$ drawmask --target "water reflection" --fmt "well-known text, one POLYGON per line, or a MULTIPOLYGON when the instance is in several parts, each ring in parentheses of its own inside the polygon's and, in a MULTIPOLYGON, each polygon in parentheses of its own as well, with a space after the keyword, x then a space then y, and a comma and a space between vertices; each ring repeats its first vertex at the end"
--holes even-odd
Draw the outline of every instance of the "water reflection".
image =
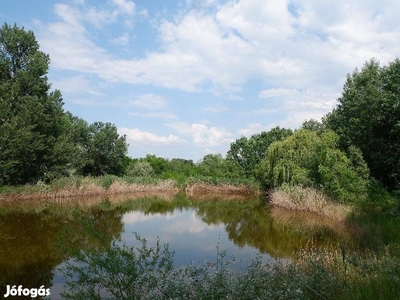
POLYGON ((0 204, 0 285, 2 289, 8 284, 20 284, 26 287, 50 286, 57 283, 59 289, 63 279, 55 268, 63 262, 73 256, 74 251, 110 245, 112 240, 122 240, 131 245, 135 245, 136 241, 132 232, 137 232, 151 243, 158 237, 165 243, 169 243, 171 249, 176 251, 175 265, 184 265, 192 261, 196 263, 216 259, 217 248, 226 249, 228 256, 236 255, 236 267, 241 267, 260 252, 266 260, 274 258, 290 258, 298 248, 306 247, 310 242, 319 247, 351 241, 353 236, 342 223, 335 224, 324 219, 291 213, 266 206, 261 199, 238 198, 228 199, 210 195, 202 198, 187 198, 184 194, 142 195, 135 195, 106 198, 91 198, 52 202, 0 204))

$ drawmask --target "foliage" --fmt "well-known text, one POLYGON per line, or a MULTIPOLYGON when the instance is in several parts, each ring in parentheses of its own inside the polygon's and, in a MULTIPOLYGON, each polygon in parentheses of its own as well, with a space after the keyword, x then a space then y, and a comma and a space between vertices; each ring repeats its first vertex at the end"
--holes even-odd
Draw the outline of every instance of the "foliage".
POLYGON ((232 160, 224 159, 221 154, 207 154, 203 158, 198 164, 199 173, 203 176, 221 177, 228 178, 238 178, 243 176, 243 170, 237 166, 232 160))
POLYGON ((132 161, 128 166, 127 170, 126 171, 126 175, 136 177, 147 177, 152 175, 153 171, 153 169, 150 163, 146 161, 132 161))
POLYGON ((292 133, 291 129, 287 129, 276 127, 267 132, 263 132, 259 134, 253 134, 250 138, 242 137, 230 145, 230 149, 227 153, 227 159, 233 162, 237 166, 241 169, 245 176, 250 177, 254 175, 254 171, 256 167, 261 161, 265 156, 266 152, 268 148, 273 142, 282 140, 291 135, 292 133))
POLYGON ((123 164, 123 159, 127 151, 126 136, 119 136, 116 126, 110 123, 95 122, 89 126, 89 140, 86 146, 86 162, 82 170, 83 175, 89 174, 94 175, 110 174, 121 175, 124 173, 123 164))
POLYGON ((39 46, 32 31, 26 31, 15 26, 4 24, 0 30, 0 164, 0 184, 21 184, 31 182, 35 182, 40 179, 50 179, 63 173, 69 157, 71 149, 65 134, 68 128, 68 120, 63 111, 61 94, 58 90, 50 91, 50 85, 47 80, 47 74, 50 59, 48 55, 39 50, 39 46))
POLYGON ((391 189, 398 188, 400 183, 400 66, 400 60, 398 59, 386 66, 381 67, 377 60, 373 59, 364 65, 360 72, 357 68, 352 74, 348 74, 343 90, 342 95, 338 100, 339 104, 325 119, 325 125, 339 134, 342 149, 347 149, 350 145, 354 145, 360 149, 371 171, 371 175, 382 182, 385 186, 391 189))
POLYGON ((119 246, 114 242, 105 250, 80 251, 74 260, 68 262, 62 271, 70 288, 61 295, 68 299, 100 299, 106 297, 110 299, 350 299, 395 299, 399 297, 400 262, 398 257, 399 249, 395 247, 387 247, 380 256, 368 252, 364 255, 348 252, 343 249, 334 251, 318 251, 314 249, 300 251, 292 262, 287 263, 279 262, 272 264, 264 264, 256 256, 244 271, 235 272, 229 268, 234 259, 226 259, 225 252, 217 247, 217 262, 208 261, 198 266, 193 265, 177 268, 173 266, 173 252, 168 250, 168 245, 161 246, 159 239, 153 247, 147 245, 147 241, 136 234, 136 237, 140 243, 139 247, 119 246))
POLYGON ((157 176, 160 175, 167 170, 168 166, 168 160, 164 158, 155 156, 156 155, 147 154, 145 158, 144 157, 144 161, 148 162, 151 166, 155 175, 157 176))
POLYGON ((322 188, 322 190, 335 199, 341 202, 354 202, 363 197, 366 193, 368 178, 367 166, 363 163, 361 154, 355 148, 353 149, 355 160, 353 161, 342 151, 338 147, 338 137, 334 132, 327 130, 319 136, 314 132, 303 129, 296 132, 291 136, 282 141, 273 143, 270 147, 258 170, 261 178, 262 176, 269 187, 273 187, 280 186, 285 183, 292 185, 301 185, 308 187, 322 188))
POLYGON ((307 120, 302 123, 301 129, 304 129, 316 132, 317 133, 321 135, 325 128, 326 129, 324 124, 314 119, 309 119, 311 120, 307 120))
POLYGON ((90 125, 81 119, 64 112, 61 93, 57 90, 51 92, 47 77, 50 59, 48 55, 39 50, 39 46, 32 32, 5 24, 0 30, 0 181, 0 185, 34 183, 38 181, 49 181, 76 173, 82 175, 93 175, 97 176, 107 174, 122 175, 124 171, 127 146, 124 136, 119 136, 115 125, 108 123, 96 122, 90 125))

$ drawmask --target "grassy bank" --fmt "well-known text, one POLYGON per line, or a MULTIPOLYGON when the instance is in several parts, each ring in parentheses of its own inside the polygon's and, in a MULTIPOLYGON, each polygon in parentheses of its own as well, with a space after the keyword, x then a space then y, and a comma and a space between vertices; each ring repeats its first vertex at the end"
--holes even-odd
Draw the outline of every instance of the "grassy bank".
POLYGON ((301 186, 294 186, 284 185, 273 190, 269 195, 270 204, 274 206, 290 210, 301 211, 316 214, 327 217, 333 220, 342 221, 346 220, 346 219, 352 211, 351 207, 333 201, 322 192, 312 188, 305 188, 301 186))
POLYGON ((247 195, 260 195, 260 188, 258 184, 254 181, 247 179, 228 179, 224 178, 202 177, 189 177, 186 182, 186 186, 184 190, 186 194, 190 196, 210 194, 224 194, 247 195))
POLYGON ((111 175, 106 175, 99 177, 70 177, 54 180, 48 184, 39 181, 36 185, 13 186, 6 186, 0 187, 0 201, 22 200, 29 199, 56 199, 72 197, 82 197, 91 196, 136 193, 159 192, 176 193, 180 190, 184 190, 188 195, 205 194, 223 194, 250 195, 259 194, 259 187, 254 181, 233 179, 224 179, 208 177, 188 177, 184 183, 179 184, 176 180, 170 179, 162 179, 151 177, 119 177, 111 175))
POLYGON ((176 182, 172 180, 165 180, 149 178, 120 177, 109 175, 105 175, 97 178, 91 177, 72 177, 57 179, 48 184, 39 181, 36 185, 26 185, 18 187, 14 187, 4 186, 0 188, 0 201, 5 201, 31 199, 47 199, 51 198, 55 199, 73 197, 105 195, 133 193, 150 192, 178 192, 179 190, 176 185, 176 182))

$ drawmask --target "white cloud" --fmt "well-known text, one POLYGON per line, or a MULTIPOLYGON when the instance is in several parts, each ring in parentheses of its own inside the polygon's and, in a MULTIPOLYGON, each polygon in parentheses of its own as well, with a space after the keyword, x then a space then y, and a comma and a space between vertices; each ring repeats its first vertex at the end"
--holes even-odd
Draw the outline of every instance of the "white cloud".
POLYGON ((124 45, 128 44, 130 40, 129 33, 128 34, 127 32, 122 35, 118 37, 111 40, 112 43, 118 45, 124 45))
POLYGON ((248 136, 250 136, 254 134, 259 133, 263 131, 268 131, 274 127, 275 126, 267 125, 269 124, 254 123, 250 123, 246 128, 240 129, 237 132, 241 135, 250 137, 248 136))
POLYGON ((204 124, 199 123, 189 124, 185 122, 166 123, 166 125, 178 131, 180 134, 191 137, 195 145, 202 147, 221 146, 221 145, 228 144, 234 141, 232 133, 223 128, 208 127, 204 124))
POLYGON ((137 106, 142 108, 155 110, 156 109, 160 109, 164 107, 166 103, 166 99, 163 97, 155 94, 149 93, 148 94, 144 94, 140 95, 133 100, 129 101, 129 104, 132 105, 137 106))
POLYGON ((85 14, 84 16, 84 20, 90 23, 99 28, 100 28, 105 24, 111 23, 116 21, 118 15, 117 11, 102 10, 98 10, 94 8, 90 8, 85 14))
POLYGON ((120 13, 122 14, 133 15, 135 12, 135 4, 133 1, 125 0, 112 0, 113 4, 117 6, 120 13))
POLYGON ((207 113, 217 113, 224 112, 228 110, 228 108, 222 105, 218 105, 214 106, 210 106, 205 108, 204 111, 207 113))
POLYGON ((285 96, 298 96, 299 94, 299 92, 298 91, 294 89, 276 88, 270 88, 272 89, 263 90, 259 92, 259 97, 262 98, 266 98, 264 99, 285 96))
MULTIPOLYGON (((372 5, 359 2, 346 3, 339 1, 327 4, 309 0, 301 3, 295 3, 298 7, 298 17, 293 16, 287 8, 287 1, 275 1, 244 0, 230 1, 210 11, 190 10, 172 21, 161 20, 159 27, 159 37, 162 43, 159 51, 148 52, 144 57, 132 59, 118 59, 111 56, 103 49, 99 48, 83 31, 79 11, 66 5, 56 5, 56 10, 64 24, 53 23, 48 26, 49 34, 45 34, 45 43, 57 67, 94 73, 104 79, 135 84, 149 84, 188 91, 205 90, 221 91, 231 96, 240 91, 244 83, 251 78, 259 77, 273 85, 284 82, 286 87, 281 88, 300 89, 307 88, 310 84, 335 85, 343 82, 344 73, 374 56, 380 58, 385 62, 394 59, 400 51, 400 46, 398 33, 400 26, 393 13, 393 6, 400 6, 394 2, 376 9, 372 5), (80 28, 81 32, 70 33, 69 25, 76 29, 80 28), (53 29, 57 25, 67 31, 53 29), (72 52, 67 54, 65 48, 72 52)), ((112 0, 120 13, 134 14, 135 10, 135 2, 120 0, 112 0)))
POLYGON ((185 140, 181 139, 177 136, 171 134, 168 136, 162 136, 151 133, 146 131, 142 131, 136 128, 128 128, 122 127, 117 129, 120 135, 126 135, 128 141, 134 142, 134 147, 136 144, 145 145, 159 146, 172 145, 183 145, 187 143, 185 140))
MULTIPOLYGON (((100 33, 87 24, 94 24, 98 26, 114 22, 123 27, 125 33, 119 32, 114 36, 106 36, 106 40, 123 45, 129 42, 132 31, 128 31, 123 22, 136 22, 135 14, 140 18, 156 19, 150 12, 137 13, 134 1, 110 0, 113 5, 101 6, 102 10, 84 5, 55 4, 54 10, 59 20, 42 26, 38 35, 40 44, 52 59, 52 68, 96 76, 108 82, 161 87, 186 91, 212 93, 224 99, 240 99, 242 92, 248 91, 247 82, 254 80, 263 86, 258 99, 262 106, 256 109, 250 99, 248 110, 257 115, 279 115, 279 120, 260 122, 255 119, 252 126, 240 130, 247 132, 276 125, 298 127, 305 118, 319 118, 332 109, 340 92, 346 74, 372 57, 377 57, 383 64, 392 61, 400 52, 400 24, 397 13, 400 9, 400 1, 383 0, 378 7, 374 1, 332 1, 328 3, 314 0, 294 1, 281 0, 273 1, 249 0, 227 1, 221 4, 209 3, 213 8, 201 9, 190 3, 174 17, 161 12, 157 21, 152 23, 159 35, 153 39, 159 44, 136 56, 117 57, 100 44, 100 33)), ((233 138, 229 131, 200 124, 191 124, 180 122, 176 128, 174 123, 168 125, 181 133, 191 137, 196 146, 207 147, 226 143, 233 138), (177 128, 183 124, 188 128, 177 128)), ((126 104, 145 109, 162 109, 166 107, 165 99, 157 99, 157 95, 145 94, 126 104)), ((173 114, 166 112, 147 112, 140 115, 144 117, 172 118, 173 114)), ((223 112, 228 105, 214 105, 205 108, 204 113, 223 112)), ((76 86, 84 86, 83 81, 76 86)), ((133 112, 138 117, 141 112, 133 112)))
POLYGON ((130 115, 135 116, 146 118, 166 119, 178 119, 178 118, 175 114, 168 112, 151 112, 147 113, 130 113, 130 115))
POLYGON ((79 75, 56 80, 52 85, 53 87, 60 90, 64 95, 64 93, 77 94, 89 94, 95 96, 100 96, 103 94, 95 88, 94 87, 93 83, 89 82, 91 81, 83 75, 79 75))

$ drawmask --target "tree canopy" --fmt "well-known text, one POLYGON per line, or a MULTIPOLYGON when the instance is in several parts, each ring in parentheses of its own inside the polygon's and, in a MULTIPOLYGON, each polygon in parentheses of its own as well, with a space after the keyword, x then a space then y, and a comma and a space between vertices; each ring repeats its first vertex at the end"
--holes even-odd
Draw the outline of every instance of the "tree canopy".
POLYGON ((343 89, 342 96, 338 99, 339 104, 325 119, 325 125, 339 134, 342 149, 347 149, 351 144, 360 148, 371 171, 371 175, 382 182, 386 186, 392 189, 400 186, 400 60, 398 59, 386 66, 381 67, 377 60, 371 59, 360 71, 356 69, 353 73, 348 75, 343 89))
POLYGON ((61 94, 58 90, 51 91, 46 75, 48 71, 49 61, 49 56, 39 50, 39 46, 32 31, 26 31, 15 26, 5 24, 0 30, 0 177, 0 184, 16 184, 34 181, 60 171, 66 165, 71 148, 65 134, 68 124, 68 119, 64 112, 61 94))
POLYGON ((50 60, 48 55, 39 50, 39 45, 32 31, 27 31, 22 28, 5 24, 0 28, 0 185, 32 183, 42 180, 49 180, 56 177, 67 175, 70 170, 76 169, 80 173, 85 174, 100 175, 106 173, 121 174, 121 159, 126 154, 127 146, 125 138, 119 136, 114 125, 107 123, 96 123, 89 125, 83 120, 63 111, 63 103, 60 91, 51 89, 47 76, 50 60))
POLYGON ((276 127, 267 132, 261 132, 261 133, 252 135, 250 138, 242 137, 238 139, 230 145, 230 148, 227 154, 227 159, 235 163, 238 167, 242 169, 243 173, 248 177, 253 176, 257 165, 261 162, 261 160, 265 157, 266 151, 271 144, 276 141, 279 141, 284 139, 292 134, 292 130, 283 128, 276 127))
POLYGON ((264 159, 263 159, 259 170, 264 178, 265 183, 270 187, 280 186, 284 184, 295 185, 301 185, 311 187, 320 188, 335 199, 342 202, 355 201, 363 196, 366 192, 368 177, 368 168, 362 160, 361 152, 353 147, 352 150, 353 155, 348 157, 345 152, 341 151, 338 146, 339 136, 332 131, 326 130, 320 135, 312 131, 303 129, 297 131, 291 136, 282 141, 278 141, 271 144, 264 159))

